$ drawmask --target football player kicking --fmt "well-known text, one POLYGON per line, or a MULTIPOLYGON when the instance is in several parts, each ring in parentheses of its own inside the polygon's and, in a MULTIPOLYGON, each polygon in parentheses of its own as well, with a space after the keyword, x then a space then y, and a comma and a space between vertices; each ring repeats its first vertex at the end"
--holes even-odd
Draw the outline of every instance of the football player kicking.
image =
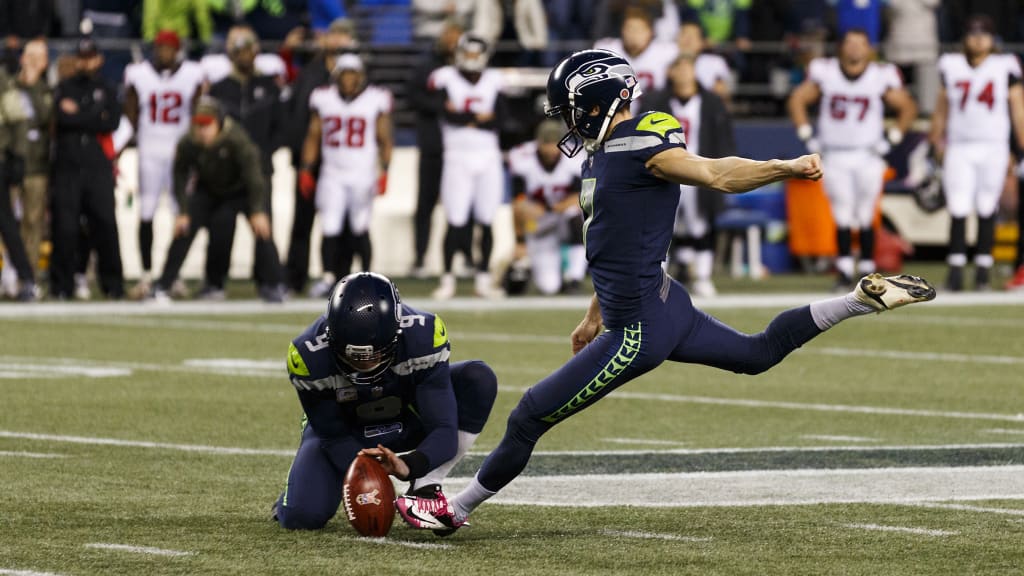
POLYGON ((633 118, 628 105, 638 92, 634 71, 622 57, 608 51, 586 50, 567 57, 552 72, 547 83, 548 115, 561 117, 569 129, 559 145, 570 157, 586 146, 588 154, 584 164, 581 205, 584 212, 586 248, 596 294, 583 320, 570 336, 574 357, 557 371, 529 389, 509 416, 505 436, 464 490, 447 503, 409 494, 396 500, 397 511, 410 526, 448 533, 464 525, 471 512, 522 473, 539 438, 556 424, 590 406, 621 385, 653 369, 666 360, 702 364, 741 373, 758 374, 777 364, 788 354, 843 319, 933 299, 936 291, 924 280, 911 276, 884 278, 876 273, 863 278, 851 293, 780 313, 762 333, 747 336, 693 307, 687 291, 660 268, 671 239, 680 184, 710 187, 733 194, 788 178, 819 179, 823 175, 817 154, 790 160, 755 161, 734 157, 707 159, 687 153, 679 122, 669 114, 654 111, 633 118))
POLYGON ((420 508, 427 515, 426 522, 442 512, 429 508, 428 503, 447 503, 440 485, 454 465, 465 455, 484 426, 497 394, 496 374, 482 361, 465 361, 449 365, 450 345, 446 328, 440 317, 402 305, 396 286, 382 275, 363 272, 347 276, 334 285, 326 312, 289 344, 287 369, 304 411, 302 439, 288 475, 287 487, 273 506, 273 517, 283 528, 312 530, 321 528, 335 515, 341 502, 343 481, 352 460, 361 452, 386 460, 391 475, 410 482, 409 493, 423 498, 420 508), (409 451, 399 457, 393 451, 409 451))

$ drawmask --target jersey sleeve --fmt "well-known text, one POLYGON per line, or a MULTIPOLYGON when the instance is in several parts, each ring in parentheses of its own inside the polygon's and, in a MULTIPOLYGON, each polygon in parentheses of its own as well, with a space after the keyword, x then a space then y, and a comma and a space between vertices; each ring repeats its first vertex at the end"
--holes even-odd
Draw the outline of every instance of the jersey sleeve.
POLYGON ((903 88, 904 84, 902 76, 897 66, 893 64, 887 64, 883 72, 883 84, 884 90, 891 90, 903 88))
MULTIPOLYGON (((645 163, 654 156, 671 148, 686 148, 684 132, 678 120, 670 114, 663 112, 649 112, 641 117, 635 128, 634 140, 627 138, 623 139, 626 146, 630 146, 635 153, 639 154, 641 160, 645 163)), ((614 146, 621 145, 616 142, 617 138, 606 143, 606 151, 613 151, 614 146)))
POLYGON ((1012 86, 1020 82, 1022 77, 1022 72, 1020 62, 1018 58, 1015 54, 1007 54, 1003 56, 1006 59, 1009 78, 1009 85, 1012 86))
POLYGON ((938 58, 937 69, 940 79, 940 86, 948 88, 946 80, 948 75, 948 69, 951 61, 948 54, 944 54, 938 58))
POLYGON ((820 86, 825 82, 825 75, 827 64, 827 60, 820 58, 814 58, 808 66, 808 79, 820 86))
POLYGON ((450 76, 448 67, 442 67, 437 69, 436 69, 429 75, 427 85, 429 91, 440 91, 446 89, 449 77, 450 76))

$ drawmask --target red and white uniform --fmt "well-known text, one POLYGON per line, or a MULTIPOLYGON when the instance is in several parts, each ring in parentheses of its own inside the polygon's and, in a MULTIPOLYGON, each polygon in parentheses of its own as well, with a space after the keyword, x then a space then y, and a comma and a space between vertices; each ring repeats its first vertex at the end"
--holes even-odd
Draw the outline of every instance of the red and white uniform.
POLYGON ((202 71, 196 63, 189 61, 182 62, 177 68, 159 71, 148 61, 127 65, 125 72, 125 86, 135 90, 138 97, 139 109, 136 136, 139 159, 139 174, 140 210, 143 221, 151 221, 156 211, 160 193, 166 190, 169 194, 172 189, 172 164, 177 143, 188 131, 191 120, 191 105, 203 81, 202 71))
MULTIPOLYGON (((504 194, 504 178, 498 131, 474 126, 460 126, 441 120, 444 155, 441 184, 441 197, 448 223, 458 228, 468 223, 471 214, 476 223, 490 225, 504 194)), ((431 90, 445 91, 447 103, 459 111, 477 114, 494 114, 503 83, 501 73, 492 69, 485 69, 474 84, 452 65, 436 69, 431 75, 428 84, 431 90)))
POLYGON ((856 78, 850 78, 842 71, 838 58, 820 58, 812 61, 809 67, 809 79, 818 85, 821 95, 817 128, 817 137, 821 144, 825 186, 836 224, 842 228, 870 228, 878 198, 882 191, 885 162, 881 155, 887 148, 884 138, 884 95, 890 90, 903 88, 902 79, 896 67, 890 64, 872 63, 856 78))
MULTIPOLYGON (((544 205, 549 209, 562 202, 571 194, 577 194, 583 159, 583 154, 570 159, 561 154, 557 163, 550 171, 541 163, 536 142, 530 141, 510 150, 508 157, 509 173, 523 180, 527 199, 544 205)), ((561 212, 549 212, 538 219, 536 229, 526 233, 526 245, 531 267, 531 275, 534 285, 544 294, 558 294, 562 284, 562 264, 561 245, 573 243, 571 226, 581 226, 580 209, 575 208, 561 212)), ((585 251, 580 243, 580 256, 574 259, 570 249, 569 268, 566 275, 569 280, 581 281, 586 271, 585 251)), ((576 236, 581 236, 578 230, 576 236)))
MULTIPOLYGON (((626 59, 634 69, 640 89, 643 93, 647 93, 665 88, 667 84, 668 72, 672 62, 678 54, 678 47, 672 42, 654 40, 640 53, 634 56, 628 55, 623 47, 622 40, 618 38, 607 38, 596 41, 594 48, 612 51, 626 59)), ((640 109, 636 101, 631 107, 635 115, 640 109)))
MULTIPOLYGON (((709 223, 706 217, 698 211, 697 191, 696 187, 687 185, 680 185, 680 201, 677 209, 675 231, 676 235, 687 235, 697 238, 703 237, 709 230, 709 223)), ((679 122, 683 129, 687 151, 696 155, 700 155, 700 146, 699 137, 702 99, 699 92, 684 103, 677 98, 670 99, 670 112, 679 122)))
POLYGON ((967 217, 973 210, 981 217, 991 216, 995 211, 1002 191, 1009 160, 1009 141, 1011 128, 1008 97, 1010 86, 1021 79, 1021 66, 1014 55, 990 54, 976 67, 971 67, 965 55, 949 53, 940 57, 938 67, 946 93, 948 108, 946 132, 947 144, 944 156, 943 182, 950 214, 954 217, 967 217))
POLYGON ((325 237, 340 235, 347 220, 353 234, 358 235, 368 230, 379 170, 378 160, 377 121, 380 116, 391 113, 393 102, 392 94, 386 89, 370 85, 349 101, 342 98, 335 84, 314 89, 309 100, 309 109, 318 114, 321 122, 320 168, 315 199, 325 237))

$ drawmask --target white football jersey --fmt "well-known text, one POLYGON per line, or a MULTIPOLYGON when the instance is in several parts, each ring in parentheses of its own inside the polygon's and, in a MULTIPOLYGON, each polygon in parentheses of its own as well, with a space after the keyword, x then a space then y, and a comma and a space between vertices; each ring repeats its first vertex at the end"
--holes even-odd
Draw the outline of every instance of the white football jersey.
POLYGON ((1021 67, 1016 56, 1008 54, 991 54, 976 67, 971 67, 963 53, 948 53, 940 57, 938 67, 947 96, 948 108, 947 137, 949 141, 985 141, 1007 143, 1010 135, 1010 121, 1008 101, 1008 92, 1011 80, 1018 81, 1021 77, 1021 67))
POLYGON ((138 125, 136 131, 138 146, 142 151, 166 150, 172 153, 178 141, 187 131, 190 123, 192 102, 203 81, 203 74, 198 64, 190 61, 183 62, 174 70, 157 71, 148 60, 128 65, 125 70, 125 85, 134 89, 138 97, 139 109, 138 125))
POLYGON ((309 108, 318 114, 321 121, 321 162, 324 168, 346 170, 366 174, 377 174, 378 164, 377 120, 380 115, 392 113, 392 96, 389 90, 369 84, 361 93, 348 102, 340 96, 336 84, 316 88, 310 95, 309 108))
POLYGON ((643 93, 648 93, 654 90, 660 90, 666 86, 669 67, 678 54, 678 48, 675 43, 655 40, 650 43, 645 50, 635 56, 628 56, 620 38, 605 38, 596 42, 593 48, 608 50, 620 55, 628 61, 636 73, 638 84, 643 93))
MULTIPOLYGON (((459 112, 471 112, 475 114, 494 114, 497 100, 503 85, 503 78, 501 73, 493 69, 485 69, 475 83, 471 83, 453 66, 445 66, 435 70, 430 76, 428 84, 431 90, 445 90, 448 102, 459 112)), ((445 150, 474 151, 499 151, 499 139, 496 131, 477 127, 454 125, 442 120, 442 134, 445 150)))
POLYGON ((695 72, 698 83, 707 90, 713 90, 716 84, 720 80, 729 83, 731 79, 731 71, 725 59, 721 55, 710 53, 700 53, 695 60, 695 72))
POLYGON ((670 106, 672 115, 678 120, 683 130, 686 144, 686 150, 694 154, 700 154, 699 139, 700 126, 701 98, 700 94, 697 94, 692 97, 684 104, 679 99, 674 97, 670 99, 670 106))
POLYGON ((882 97, 888 90, 902 88, 902 78, 894 64, 870 63, 861 75, 853 79, 847 77, 841 69, 838 58, 818 58, 811 61, 808 74, 809 79, 817 84, 821 92, 818 123, 818 138, 824 148, 861 148, 873 146, 883 137, 884 104, 882 97))
MULTIPOLYGON (((233 66, 227 54, 210 54, 202 57, 199 63, 204 73, 205 78, 211 85, 226 77, 231 73, 233 66)), ((259 75, 270 76, 284 80, 287 76, 287 67, 284 61, 279 55, 271 53, 261 53, 256 56, 254 62, 254 68, 259 75)))
POLYGON ((538 144, 534 141, 529 141, 508 151, 509 174, 522 178, 525 184, 525 193, 530 199, 544 204, 550 208, 562 201, 568 196, 575 181, 581 177, 583 154, 570 159, 559 153, 559 162, 549 171, 543 165, 538 155, 538 144))

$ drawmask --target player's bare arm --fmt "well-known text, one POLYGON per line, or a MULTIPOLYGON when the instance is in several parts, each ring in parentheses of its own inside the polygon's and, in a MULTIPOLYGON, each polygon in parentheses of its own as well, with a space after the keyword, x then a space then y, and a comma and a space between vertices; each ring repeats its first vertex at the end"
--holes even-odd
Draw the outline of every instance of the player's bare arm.
POLYGON ((309 168, 316 164, 319 157, 320 147, 320 142, 322 134, 322 123, 319 114, 315 111, 311 111, 309 124, 307 130, 306 137, 303 144, 301 160, 301 165, 305 168, 309 168))
POLYGON ((1010 114, 1013 128, 1013 132, 1017 140, 1018 146, 1024 147, 1024 86, 1019 82, 1009 87, 1008 94, 1010 114))
POLYGON ((910 128, 918 113, 917 104, 909 91, 904 88, 894 88, 885 92, 883 96, 883 103, 890 109, 896 111, 897 117, 895 129, 899 130, 899 137, 891 133, 887 136, 891 144, 898 144, 902 137, 910 128))
POLYGON ((820 157, 816 154, 806 155, 790 160, 779 160, 757 161, 736 157, 709 159, 691 154, 682 148, 670 148, 655 155, 647 162, 646 167, 653 175, 673 183, 705 187, 728 193, 737 193, 746 192, 771 183, 791 178, 817 180, 821 178, 822 172, 820 157))
POLYGON ((393 130, 393 122, 390 114, 383 113, 377 116, 376 125, 376 130, 380 167, 383 172, 387 172, 391 160, 394 143, 393 130))
POLYGON ((810 80, 804 80, 791 94, 787 102, 787 107, 791 120, 796 127, 801 140, 806 140, 811 137, 813 132, 809 122, 808 107, 819 101, 821 97, 821 90, 817 83, 810 80))
POLYGON ((598 299, 596 293, 592 298, 590 305, 584 317, 579 324, 573 331, 571 335, 571 341, 572 351, 574 355, 582 349, 599 335, 603 327, 603 322, 598 299))
POLYGON ((929 141, 933 148, 937 157, 941 160, 945 145, 945 132, 948 115, 948 106, 947 95, 945 87, 940 87, 938 93, 936 102, 931 120, 931 127, 929 135, 929 141))

